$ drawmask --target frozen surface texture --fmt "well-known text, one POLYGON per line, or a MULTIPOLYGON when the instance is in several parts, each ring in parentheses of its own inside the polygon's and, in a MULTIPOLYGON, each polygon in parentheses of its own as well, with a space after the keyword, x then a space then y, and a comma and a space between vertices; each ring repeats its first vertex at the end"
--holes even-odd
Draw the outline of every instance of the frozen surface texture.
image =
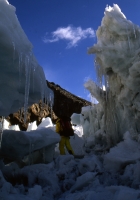
POLYGON ((50 89, 47 88, 46 83, 45 76, 42 67, 40 67, 36 59, 33 54, 32 49, 33 47, 21 27, 17 17, 15 14, 15 8, 11 5, 5 0, 0 0, 0 42, 0 74, 0 116, 6 116, 16 111, 23 106, 26 111, 27 106, 32 104, 42 99, 46 96, 50 94, 50 89))
POLYGON ((138 132, 140 132, 140 66, 140 28, 127 19, 121 11, 118 5, 114 4, 113 7, 106 7, 103 19, 102 20, 101 25, 96 32, 97 36, 97 44, 96 44, 88 50, 88 54, 95 54, 95 66, 97 74, 98 79, 96 84, 90 80, 84 84, 85 86, 91 93, 99 101, 99 105, 94 107, 97 112, 94 113, 100 114, 96 118, 99 123, 100 128, 104 129, 107 135, 107 141, 109 145, 114 145, 123 138, 123 135, 127 130, 131 132, 132 137, 137 137, 138 132), (97 107, 100 107, 104 112, 104 126, 102 126, 100 112, 97 111, 97 107), (103 87, 104 85, 106 89, 104 92, 103 87))
POLYGON ((32 154, 33 152, 44 148, 45 154, 47 158, 45 159, 50 162, 53 158, 53 152, 56 142, 57 144, 60 140, 60 136, 50 128, 43 128, 38 131, 39 130, 35 130, 28 132, 19 131, 9 130, 4 130, 2 135, 1 150, 1 155, 6 158, 10 158, 12 160, 20 160, 24 158, 24 156, 32 154), (50 161, 49 158, 49 157, 51 157, 50 161))

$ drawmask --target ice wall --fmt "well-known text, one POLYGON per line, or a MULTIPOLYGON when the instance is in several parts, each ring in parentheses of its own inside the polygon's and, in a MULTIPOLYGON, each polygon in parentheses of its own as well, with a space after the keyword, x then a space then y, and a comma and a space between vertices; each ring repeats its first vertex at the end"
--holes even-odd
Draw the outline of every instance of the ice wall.
POLYGON ((104 111, 104 120, 105 130, 107 134, 108 138, 110 144, 114 144, 123 138, 123 135, 128 129, 133 137, 137 138, 137 136, 140 131, 140 28, 127 19, 121 11, 118 5, 114 4, 113 7, 106 7, 103 18, 101 24, 96 33, 97 35, 97 44, 96 44, 88 50, 88 54, 95 54, 95 66, 97 74, 98 80, 96 84, 91 81, 85 82, 85 87, 90 91, 92 95, 96 97, 104 111), (100 91, 104 83, 106 87, 106 91, 104 93, 100 91))
POLYGON ((25 111, 26 111, 27 106, 32 104, 37 101, 44 98, 44 96, 50 95, 51 91, 47 88, 46 83, 45 76, 42 67, 40 67, 32 51, 33 46, 28 39, 20 25, 17 17, 15 14, 15 7, 9 4, 7 0, 0 0, 0 116, 6 116, 18 110, 19 108, 24 107, 25 111))

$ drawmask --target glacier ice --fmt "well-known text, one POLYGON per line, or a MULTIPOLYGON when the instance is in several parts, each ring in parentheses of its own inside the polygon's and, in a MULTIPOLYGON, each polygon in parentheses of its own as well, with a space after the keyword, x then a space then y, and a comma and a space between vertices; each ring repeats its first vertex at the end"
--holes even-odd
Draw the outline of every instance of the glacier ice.
POLYGON ((16 111, 22 107, 24 107, 24 111, 26 112, 27 107, 35 102, 36 102, 45 97, 50 95, 51 91, 47 88, 46 83, 45 76, 42 67, 38 63, 32 51, 33 47, 30 41, 29 41, 22 28, 15 13, 15 7, 11 5, 5 0, 0 0, 0 42, 0 74, 0 116, 6 116, 16 111))
POLYGON ((97 37, 97 43, 93 47, 89 48, 88 53, 91 54, 95 54, 96 68, 98 78, 96 83, 90 80, 85 83, 85 87, 90 91, 92 96, 98 99, 99 104, 94 106, 99 116, 95 118, 99 123, 99 129, 102 125, 102 131, 106 132, 108 144, 111 146, 115 145, 118 142, 123 139, 123 134, 127 131, 131 132, 132 137, 136 137, 140 131, 140 64, 140 28, 125 17, 118 5, 114 3, 113 7, 107 6, 101 24, 96 33, 97 37), (101 87, 104 83, 106 86, 106 91, 102 91, 101 87), (103 112, 102 117, 103 115, 104 121, 101 120, 101 113, 103 112), (97 110, 96 107, 101 108, 97 110))

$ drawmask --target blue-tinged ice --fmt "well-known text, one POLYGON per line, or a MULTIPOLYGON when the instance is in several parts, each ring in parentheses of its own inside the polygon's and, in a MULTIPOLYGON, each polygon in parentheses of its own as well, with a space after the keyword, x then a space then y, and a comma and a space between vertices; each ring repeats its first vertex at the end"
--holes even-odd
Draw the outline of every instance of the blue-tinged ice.
POLYGON ((42 68, 38 63, 35 57, 32 52, 33 48, 32 44, 28 39, 19 23, 17 16, 15 14, 15 7, 10 4, 5 0, 0 0, 0 16, 1 21, 0 24, 0 47, 1 45, 0 52, 0 67, 1 65, 0 72, 0 116, 7 116, 11 113, 15 112, 23 106, 26 113, 27 107, 49 95, 50 91, 47 86, 44 72, 42 68))

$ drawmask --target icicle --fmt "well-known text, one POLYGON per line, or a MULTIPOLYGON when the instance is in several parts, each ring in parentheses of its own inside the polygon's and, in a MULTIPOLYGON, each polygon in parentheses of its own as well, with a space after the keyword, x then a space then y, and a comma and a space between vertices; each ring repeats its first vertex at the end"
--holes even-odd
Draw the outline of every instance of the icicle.
POLYGON ((118 142, 120 138, 119 137, 117 126, 116 113, 115 106, 115 102, 113 98, 112 99, 112 95, 110 91, 108 94, 108 102, 105 102, 105 129, 107 134, 108 146, 109 147, 113 146, 114 145, 118 142))
POLYGON ((32 87, 32 88, 34 94, 34 78, 36 69, 34 65, 33 66, 33 74, 32 87))
POLYGON ((14 64, 15 56, 15 44, 12 40, 13 50, 14 48, 13 55, 13 62, 14 64))
POLYGON ((133 30, 135 38, 136 40, 136 33, 135 28, 133 23, 133 30))
POLYGON ((96 83, 99 84, 100 87, 99 78, 99 66, 95 58, 94 63, 94 64, 96 75, 96 83))
POLYGON ((43 103, 44 93, 44 88, 43 83, 41 77, 40 79, 41 91, 41 99, 43 103))
POLYGON ((53 102, 54 100, 52 92, 50 91, 49 99, 50 97, 49 101, 51 110, 51 121, 53 117, 53 115, 52 117, 53 113, 53 102))
POLYGON ((107 103, 108 97, 109 85, 108 80, 108 76, 107 75, 103 76, 105 77, 105 86, 106 90, 105 97, 107 99, 105 99, 107 103))
POLYGON ((131 50, 130 40, 129 36, 127 27, 126 26, 127 35, 129 48, 131 52, 131 50))
POLYGON ((34 94, 34 80, 36 69, 36 67, 33 63, 33 55, 32 51, 29 53, 30 57, 30 65, 31 69, 32 81, 31 85, 32 83, 32 91, 34 94))
POLYGON ((94 63, 96 75, 97 86, 102 89, 97 91, 99 91, 99 97, 100 95, 103 99, 104 97, 104 93, 103 88, 105 80, 105 74, 103 68, 99 66, 96 60, 96 58, 94 62, 94 63))
POLYGON ((47 98, 47 107, 49 107, 48 95, 47 98))
POLYGON ((19 90, 21 85, 21 81, 22 67, 22 51, 19 55, 19 90))
POLYGON ((25 80, 26 78, 25 83, 25 93, 24 108, 24 124, 26 122, 26 118, 28 106, 28 100, 29 94, 30 82, 30 78, 31 66, 29 65, 31 65, 30 61, 30 57, 28 56, 26 56, 25 59, 25 80))
POLYGON ((46 105, 47 101, 47 92, 45 92, 44 102, 46 105))
POLYGON ((94 64, 96 75, 97 75, 96 78, 97 83, 99 83, 99 65, 97 63, 96 59, 94 59, 94 64))

